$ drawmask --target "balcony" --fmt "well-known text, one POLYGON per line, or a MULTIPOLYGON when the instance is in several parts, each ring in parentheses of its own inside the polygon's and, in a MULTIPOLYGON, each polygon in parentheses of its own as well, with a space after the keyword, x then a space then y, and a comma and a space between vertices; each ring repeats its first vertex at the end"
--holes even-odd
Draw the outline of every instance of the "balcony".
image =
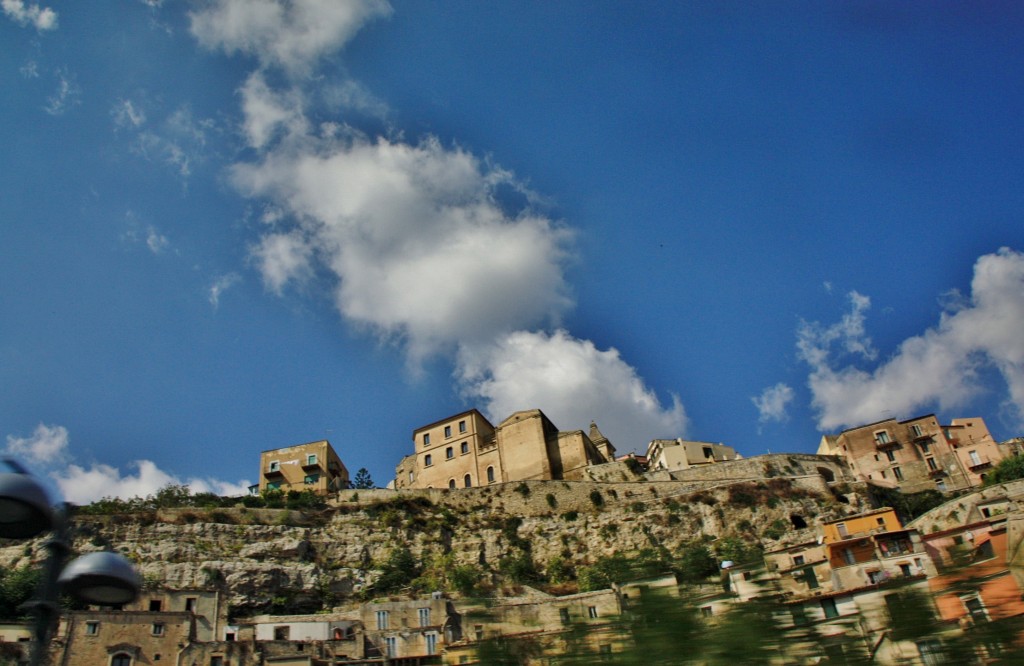
POLYGON ((304 470, 313 470, 324 469, 318 458, 313 458, 312 460, 308 459, 301 465, 304 470))
POLYGON ((928 476, 934 478, 946 475, 946 471, 942 468, 935 469, 928 469, 928 476))
POLYGON ((933 440, 934 436, 930 434, 924 433, 923 432, 920 434, 912 435, 912 441, 915 443, 927 442, 933 440))
POLYGON ((972 460, 968 462, 968 466, 971 471, 974 472, 985 469, 992 466, 992 462, 987 458, 981 458, 976 460, 972 460))
POLYGON ((272 465, 267 467, 264 471, 264 476, 269 479, 270 478, 276 478, 284 476, 282 471, 279 465, 272 465))
POLYGON ((883 451, 898 448, 901 446, 898 440, 885 438, 886 439, 875 439, 875 445, 878 450, 883 451))

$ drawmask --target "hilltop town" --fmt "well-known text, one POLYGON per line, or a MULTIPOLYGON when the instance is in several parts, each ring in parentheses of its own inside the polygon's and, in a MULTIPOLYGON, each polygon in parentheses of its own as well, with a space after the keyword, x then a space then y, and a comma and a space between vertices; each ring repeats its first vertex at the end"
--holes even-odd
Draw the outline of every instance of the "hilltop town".
MULTIPOLYGON (((107 501, 81 508, 75 518, 74 551, 115 550, 132 560, 146 582, 142 595, 129 605, 64 610, 49 650, 53 664, 121 666, 162 662, 208 666, 371 664, 566 663, 622 659, 638 649, 657 655, 660 639, 636 623, 653 610, 671 620, 665 664, 714 660, 677 654, 684 632, 697 631, 708 647, 750 608, 770 608, 765 641, 784 641, 785 648, 762 660, 782 663, 843 663, 860 658, 881 663, 934 663, 955 648, 987 661, 1013 652, 1016 633, 994 639, 986 627, 1012 627, 1024 615, 1023 582, 1014 568, 1024 533, 1020 510, 1024 482, 986 483, 999 462, 1020 455, 1024 439, 995 442, 982 418, 958 418, 944 424, 931 414, 908 420, 889 419, 824 436, 816 454, 782 453, 743 458, 728 444, 677 439, 652 439, 644 455, 620 455, 594 422, 585 430, 561 431, 540 409, 516 412, 496 425, 474 409, 413 429, 410 448, 386 488, 355 487, 342 457, 326 439, 260 453, 260 480, 244 498, 199 497, 177 487, 134 502, 107 501), (897 610, 922 598, 934 625, 897 610)), ((28 571, 42 560, 42 542, 0 541, 0 563, 8 573, 28 571)), ((33 633, 28 625, 13 621, 0 626, 0 663, 23 663, 33 633)))

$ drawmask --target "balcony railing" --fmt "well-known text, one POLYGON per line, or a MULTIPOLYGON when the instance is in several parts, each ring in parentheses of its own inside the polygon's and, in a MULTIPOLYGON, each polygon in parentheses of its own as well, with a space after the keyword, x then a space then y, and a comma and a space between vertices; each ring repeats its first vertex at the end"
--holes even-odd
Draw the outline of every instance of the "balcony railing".
POLYGON ((264 471, 264 476, 269 478, 274 477, 283 476, 283 473, 279 466, 268 466, 264 471))
POLYGON ((877 449, 882 450, 886 450, 896 448, 900 446, 899 441, 894 439, 888 439, 884 440, 876 439, 875 442, 877 449))
POLYGON ((971 471, 975 471, 989 467, 993 464, 988 458, 982 458, 976 461, 969 461, 968 466, 971 471))

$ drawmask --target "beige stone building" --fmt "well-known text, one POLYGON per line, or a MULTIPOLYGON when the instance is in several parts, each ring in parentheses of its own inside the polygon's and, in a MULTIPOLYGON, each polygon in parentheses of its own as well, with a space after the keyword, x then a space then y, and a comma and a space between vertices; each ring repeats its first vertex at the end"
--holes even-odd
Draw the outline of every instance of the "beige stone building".
POLYGON ((817 454, 841 456, 848 461, 853 472, 860 480, 909 492, 937 489, 942 492, 958 490, 981 485, 988 470, 1006 455, 1006 451, 995 442, 981 418, 956 418, 948 425, 942 425, 933 414, 903 421, 890 419, 846 430, 836 435, 824 435, 817 454))
POLYGON ((322 495, 347 488, 349 484, 349 472, 327 439, 294 446, 264 451, 260 455, 261 470, 258 489, 261 494, 269 490, 278 490, 285 492, 292 490, 302 491, 309 490, 322 495))
POLYGON ((740 457, 733 448, 720 443, 684 440, 678 437, 677 439, 655 439, 649 443, 646 456, 648 469, 653 471, 660 470, 673 471, 684 470, 696 466, 739 459, 740 457))
POLYGON ((396 469, 395 488, 465 488, 511 481, 532 480, 583 480, 585 467, 613 461, 615 449, 609 440, 602 435, 595 424, 591 424, 589 435, 581 430, 561 431, 538 409, 515 412, 495 427, 478 411, 473 409, 416 429, 413 433, 414 453, 402 459, 396 469))

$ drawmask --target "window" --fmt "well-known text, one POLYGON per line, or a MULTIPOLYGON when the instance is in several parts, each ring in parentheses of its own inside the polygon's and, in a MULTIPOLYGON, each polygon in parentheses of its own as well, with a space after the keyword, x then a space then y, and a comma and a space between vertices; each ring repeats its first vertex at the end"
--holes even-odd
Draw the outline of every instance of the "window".
POLYGON ((452 429, 450 425, 444 427, 444 434, 445 438, 450 438, 452 435, 452 429))
POLYGON ((922 662, 925 666, 937 666, 946 663, 941 643, 935 639, 929 639, 916 643, 922 662))
POLYGON ((304 485, 314 485, 318 483, 320 476, 319 474, 309 474, 304 477, 304 485))
POLYGON ((981 459, 977 452, 972 450, 968 452, 970 458, 971 464, 975 466, 981 464, 981 459))
POLYGON ((466 474, 464 477, 464 487, 467 488, 473 487, 472 486, 471 474, 466 474))
POLYGON ((562 624, 569 624, 570 620, 569 612, 567 608, 559 608, 559 612, 560 620, 562 624))
POLYGON ((946 489, 946 484, 944 480, 937 480, 936 483, 936 489, 940 492, 946 492, 947 488, 946 489))
POLYGON ((993 558, 995 555, 991 540, 990 540, 983 543, 975 549, 972 559, 976 562, 993 558))
POLYGON ((804 606, 801 603, 796 605, 792 606, 790 610, 794 626, 801 626, 806 625, 808 621, 804 606))
POLYGON ((418 609, 419 627, 425 627, 430 626, 430 613, 431 609, 429 608, 422 608, 418 609))
POLYGON ((902 576, 907 577, 911 576, 911 568, 909 564, 899 564, 900 571, 902 576))
POLYGON ((161 611, 162 607, 162 600, 149 600, 149 611, 153 612, 157 612, 161 611))
POLYGON ((468 442, 462 442, 461 445, 461 454, 465 454, 469 453, 469 446, 468 442))
POLYGON ((896 479, 900 481, 902 481, 904 478, 901 468, 897 467, 893 467, 893 473, 896 479))
POLYGON ((160 636, 164 635, 165 625, 162 623, 154 623, 152 626, 152 636, 160 636))
POLYGON ((894 462, 895 460, 895 456, 894 452, 890 450, 885 452, 888 461, 890 462, 894 462))
POLYGON ((456 484, 455 479, 450 479, 448 483, 449 490, 450 489, 454 489, 457 487, 456 484))
POLYGON ((289 640, 290 636, 290 627, 286 625, 282 626, 278 626, 274 627, 273 636, 274 634, 274 640, 283 641, 289 640))
POLYGON ((838 523, 836 527, 839 535, 841 538, 845 538, 849 536, 846 524, 844 523, 838 523))
POLYGON ((222 656, 211 656, 210 662, 210 666, 223 666, 224 662, 222 656))
POLYGON ((430 454, 426 454, 424 458, 424 466, 429 468, 432 464, 432 455, 430 454))
POLYGON ((793 564, 794 566, 798 566, 804 564, 805 560, 805 559, 803 555, 798 555, 793 557, 793 564))
POLYGON ((315 454, 310 454, 308 455, 307 456, 307 465, 316 465, 317 463, 317 455, 315 454))
POLYGON ((927 457, 926 460, 927 465, 930 471, 935 471, 939 469, 933 457, 927 457))
POLYGON ((271 461, 269 464, 269 471, 272 472, 276 472, 280 471, 280 462, 278 461, 271 461))
POLYGON ((704 617, 713 617, 713 611, 712 606, 708 605, 710 606, 705 606, 700 608, 701 615, 704 617))
POLYGON ((928 441, 924 441, 919 443, 919 445, 921 449, 924 454, 928 454, 930 449, 930 444, 928 441))
POLYGON ((462 420, 458 422, 458 429, 460 433, 465 433, 467 429, 465 420, 462 420))
POLYGON ((117 654, 112 657, 110 662, 111 666, 131 666, 131 657, 128 655, 121 653, 122 654, 117 654))
POLYGON ((589 606, 588 609, 588 614, 589 618, 593 619, 598 617, 598 610, 596 606, 589 606))
POLYGON ((486 471, 487 479, 488 483, 493 483, 495 480, 495 475, 493 466, 489 466, 486 471))
POLYGON ((842 552, 846 564, 856 564, 856 559, 852 549, 848 548, 844 548, 842 552))
POLYGON ((270 490, 279 490, 281 485, 280 482, 276 481, 274 482, 269 482, 267 485, 267 489, 270 490))
POLYGON ((821 607, 827 620, 838 617, 839 613, 834 599, 827 598, 821 600, 821 607))
POLYGON ((705 459, 709 459, 713 458, 713 449, 710 447, 703 447, 703 454, 705 459))
POLYGON ((868 571, 868 576, 870 584, 877 584, 883 581, 885 578, 882 571, 878 570, 868 571))
POLYGON ((385 630, 389 629, 389 611, 383 610, 377 610, 376 613, 376 625, 378 630, 385 630))
POLYGON ((886 431, 880 431, 875 433, 875 438, 877 443, 882 444, 888 443, 891 441, 889 436, 886 431))
POLYGON ((880 473, 881 478, 887 478, 887 473, 885 470, 881 470, 880 473))
POLYGON ((397 657, 397 641, 395 637, 391 636, 385 638, 385 651, 387 657, 397 657))
POLYGON ((98 634, 99 622, 94 621, 90 621, 86 623, 86 629, 85 631, 86 635, 93 635, 93 636, 98 634))
POLYGON ((912 425, 911 430, 914 436, 918 437, 922 435, 922 428, 918 425, 912 425))
POLYGON ((968 597, 961 597, 961 600, 970 618, 975 622, 984 622, 988 620, 987 613, 981 601, 976 594, 968 597))
POLYGON ((236 639, 236 634, 233 632, 227 632, 225 635, 225 641, 228 642, 234 642, 236 639))
POLYGON ((188 597, 190 598, 186 598, 185 605, 185 612, 194 612, 196 607, 197 598, 188 597))
POLYGON ((435 654, 437 651, 437 634, 433 632, 429 632, 425 634, 426 650, 426 654, 431 655, 435 654))
POLYGON ((454 456, 454 451, 453 447, 450 446, 446 448, 446 459, 452 459, 454 456))
POLYGON ((424 435, 423 433, 423 445, 427 447, 430 443, 430 437, 429 433, 425 433, 424 435))

